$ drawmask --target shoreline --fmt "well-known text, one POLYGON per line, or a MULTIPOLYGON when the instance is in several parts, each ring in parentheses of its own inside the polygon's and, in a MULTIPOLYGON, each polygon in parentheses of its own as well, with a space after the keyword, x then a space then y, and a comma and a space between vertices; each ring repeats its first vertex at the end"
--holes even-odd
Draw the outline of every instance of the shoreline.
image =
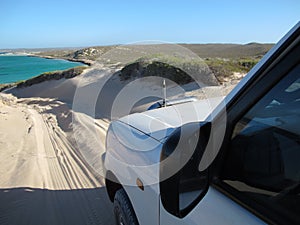
MULTIPOLYGON (((39 58, 50 59, 65 60, 71 62, 76 62, 84 64, 82 65, 78 65, 78 66, 63 70, 48 71, 37 75, 33 77, 29 78, 25 80, 19 80, 14 82, 8 83, 0 83, 0 92, 2 92, 8 89, 13 87, 17 87, 21 83, 25 83, 31 80, 35 80, 36 78, 41 77, 46 73, 53 74, 51 75, 59 73, 64 74, 68 73, 68 71, 78 67, 85 67, 83 66, 90 67, 93 63, 94 62, 90 60, 66 58, 61 58, 50 56, 43 56, 27 53, 25 54, 10 54, 6 56, 17 56, 34 57, 39 58)), ((5 56, 5 54, 2 55, 5 56)))
POLYGON ((64 60, 72 62, 76 62, 86 64, 84 65, 91 66, 94 62, 95 61, 85 59, 81 59, 67 58, 61 57, 61 58, 50 56, 44 55, 46 56, 41 55, 29 54, 25 56, 31 57, 35 57, 47 59, 53 59, 64 60))
POLYGON ((24 53, 16 54, 10 53, 6 53, 4 54, 0 54, 0 56, 17 56, 34 57, 48 59, 66 60, 66 61, 82 63, 88 66, 91 66, 94 62, 93 60, 83 59, 79 59, 63 57, 57 57, 45 55, 45 56, 42 55, 38 55, 30 53, 24 53))

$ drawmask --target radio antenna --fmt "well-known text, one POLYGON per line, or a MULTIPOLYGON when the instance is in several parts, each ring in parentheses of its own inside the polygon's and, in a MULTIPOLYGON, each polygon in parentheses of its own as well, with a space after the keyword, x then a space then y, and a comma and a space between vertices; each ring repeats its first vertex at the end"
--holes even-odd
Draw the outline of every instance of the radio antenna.
POLYGON ((167 98, 166 93, 166 82, 164 78, 163 80, 162 86, 163 90, 163 102, 162 103, 163 107, 166 107, 167 106, 166 101, 166 96, 167 98))

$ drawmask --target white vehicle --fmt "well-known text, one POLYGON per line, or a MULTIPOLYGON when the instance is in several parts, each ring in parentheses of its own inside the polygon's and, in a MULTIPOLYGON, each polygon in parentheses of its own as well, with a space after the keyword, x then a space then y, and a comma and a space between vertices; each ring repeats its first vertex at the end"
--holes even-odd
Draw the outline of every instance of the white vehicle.
POLYGON ((300 22, 279 43, 274 46, 225 99, 214 99, 207 101, 196 101, 152 110, 127 116, 111 123, 107 134, 105 162, 107 192, 113 204, 117 224, 166 225, 223 224, 300 224, 300 22))

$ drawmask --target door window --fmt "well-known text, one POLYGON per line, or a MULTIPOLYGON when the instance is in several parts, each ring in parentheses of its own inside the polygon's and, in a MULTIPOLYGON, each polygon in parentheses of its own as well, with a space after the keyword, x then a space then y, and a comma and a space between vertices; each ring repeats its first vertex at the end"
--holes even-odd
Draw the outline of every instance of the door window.
POLYGON ((229 185, 238 191, 241 195, 254 201, 265 208, 285 217, 292 218, 298 223, 300 222, 300 65, 279 82, 238 121, 234 128, 230 146, 225 159, 225 163, 222 174, 222 181, 229 185))

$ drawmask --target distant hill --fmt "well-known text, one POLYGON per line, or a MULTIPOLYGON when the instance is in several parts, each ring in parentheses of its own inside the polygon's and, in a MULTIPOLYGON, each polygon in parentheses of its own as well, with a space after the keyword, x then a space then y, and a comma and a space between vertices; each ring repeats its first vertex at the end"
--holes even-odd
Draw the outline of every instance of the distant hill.
MULTIPOLYGON (((272 48, 274 44, 249 43, 244 45, 238 44, 178 44, 190 50, 200 57, 203 58, 231 58, 254 57, 261 57, 265 54, 272 48)), ((87 59, 94 60, 98 57, 107 52, 117 46, 98 46, 94 47, 90 47, 78 50, 67 54, 66 57, 71 57, 77 59, 87 59)))
MULTIPOLYGON (((243 44, 245 45, 237 44, 178 44, 181 46, 190 50, 203 59, 206 64, 213 73, 220 84, 233 83, 237 82, 272 48, 274 44, 268 44, 254 43, 243 44)), ((163 44, 159 45, 148 45, 146 46, 138 45, 129 51, 130 47, 128 46, 102 46, 90 47, 68 52, 63 57, 74 60, 90 60, 94 61, 98 58, 111 50, 115 61, 119 62, 123 62, 125 57, 128 61, 137 57, 148 58, 157 58, 157 53, 160 52, 166 53, 171 55, 179 49, 177 47, 173 48, 167 44, 163 44), (121 49, 120 53, 117 49, 121 49)), ((179 63, 185 64, 187 63, 179 60, 179 63)), ((43 52, 43 54, 47 54, 47 52, 43 52)), ((62 53, 58 55, 61 57, 62 53)), ((113 63, 113 60, 109 61, 113 63)), ((124 66, 127 65, 125 62, 124 66)), ((170 61, 175 60, 175 58, 170 61)), ((163 66, 158 67, 162 68, 163 66)))
POLYGON ((25 48, 7 49, 0 49, 0 52, 4 53, 19 54, 39 54, 42 56, 47 54, 47 56, 54 55, 57 57, 66 55, 67 54, 78 50, 82 48, 74 47, 75 48, 69 47, 65 47, 67 48, 25 48))
POLYGON ((249 43, 244 45, 238 44, 180 44, 180 45, 189 49, 199 56, 200 57, 207 58, 205 57, 213 58, 217 57, 224 58, 231 58, 252 57, 260 57, 267 53, 273 46, 274 44, 249 43))
MULTIPOLYGON (((171 60, 184 67, 197 68, 197 65, 193 65, 193 61, 188 63, 181 59, 182 60, 176 58, 176 47, 174 49, 167 44, 162 44, 160 45, 147 45, 145 49, 145 45, 137 45, 133 47, 123 46, 99 46, 83 48, 79 49, 71 48, 43 49, 31 49, 5 50, 5 52, 20 52, 29 53, 45 57, 49 57, 62 58, 75 61, 82 61, 89 65, 93 64, 98 58, 113 50, 111 54, 108 54, 108 59, 106 62, 106 56, 103 57, 105 63, 107 62, 111 63, 115 60, 117 62, 125 62, 120 64, 129 68, 136 66, 134 65, 138 56, 138 58, 140 63, 145 59, 155 62, 147 66, 140 71, 148 71, 146 74, 153 74, 147 70, 152 69, 158 74, 168 71, 167 64, 159 64, 160 60, 160 52, 169 54, 168 59, 164 59, 165 63, 171 60), (131 57, 133 60, 133 64, 129 66, 125 61, 130 62, 131 57), (110 60, 111 55, 114 57, 114 60, 110 60)), ((250 43, 245 45, 237 44, 178 44, 181 46, 190 50, 203 59, 220 84, 223 84, 235 82, 244 76, 273 46, 273 44, 250 43), (238 79, 234 78, 238 75, 238 79)), ((173 71, 173 75, 177 77, 178 74, 173 71)), ((129 73, 123 74, 125 79, 126 78, 129 73)))
MULTIPOLYGON (((178 44, 181 46, 186 48, 190 50, 202 58, 231 58, 256 57, 260 58, 270 50, 274 44, 269 44, 253 43, 255 42, 243 45, 239 44, 178 44)), ((27 49, 3 49, 3 51, 13 53, 31 53, 42 56, 49 56, 62 58, 77 59, 82 59, 95 60, 102 55, 117 46, 117 45, 113 46, 98 46, 82 48, 61 48, 27 49)))

